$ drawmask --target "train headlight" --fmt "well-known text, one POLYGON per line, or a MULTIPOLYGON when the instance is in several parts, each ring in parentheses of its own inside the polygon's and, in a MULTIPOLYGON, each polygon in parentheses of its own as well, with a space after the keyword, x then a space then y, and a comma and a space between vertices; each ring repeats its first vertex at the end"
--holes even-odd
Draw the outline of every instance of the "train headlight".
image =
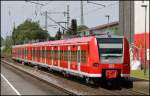
POLYGON ((94 63, 93 66, 95 67, 99 67, 99 64, 98 63, 94 63))

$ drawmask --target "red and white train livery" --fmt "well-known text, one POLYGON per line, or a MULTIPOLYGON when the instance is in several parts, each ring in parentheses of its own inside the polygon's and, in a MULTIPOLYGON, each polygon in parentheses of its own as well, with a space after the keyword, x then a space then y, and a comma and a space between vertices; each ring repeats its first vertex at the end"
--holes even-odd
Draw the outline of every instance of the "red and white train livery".
POLYGON ((130 64, 129 49, 129 45, 127 39, 123 37, 113 36, 110 37, 106 36, 91 36, 87 37, 84 37, 68 39, 65 40, 49 41, 37 43, 18 45, 13 46, 12 51, 12 58, 16 60, 35 65, 40 66, 46 67, 50 69, 62 72, 69 75, 74 75, 80 77, 85 77, 87 81, 92 79, 96 79, 105 78, 105 80, 120 78, 128 78, 130 75, 130 64))

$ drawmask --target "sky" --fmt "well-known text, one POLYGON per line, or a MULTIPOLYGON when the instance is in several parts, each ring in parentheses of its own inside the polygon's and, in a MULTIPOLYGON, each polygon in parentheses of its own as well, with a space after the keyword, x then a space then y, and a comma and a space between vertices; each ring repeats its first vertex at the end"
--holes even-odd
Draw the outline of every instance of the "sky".
MULTIPOLYGON (((45 26, 45 19, 44 15, 41 14, 46 11, 51 12, 63 12, 67 10, 67 5, 69 5, 70 9, 70 21, 71 23, 71 19, 77 19, 77 24, 79 25, 81 24, 80 19, 81 15, 80 8, 80 1, 71 1, 67 0, 69 1, 32 1, 34 2, 46 5, 44 6, 43 6, 29 2, 21 1, 1 1, 1 35, 4 39, 6 36, 10 36, 12 34, 12 30, 15 24, 16 27, 27 19, 31 19, 33 21, 39 21, 42 28, 45 26)), ((83 1, 83 7, 84 21, 84 25, 85 25, 90 28, 107 23, 107 17, 106 19, 105 15, 110 15, 110 22, 119 21, 119 2, 117 1, 91 1, 98 4, 102 4, 106 6, 107 7, 105 7, 91 3, 87 3, 87 1, 83 1)), ((54 36, 60 27, 52 21, 48 19, 48 25, 56 25, 56 27, 48 27, 48 33, 52 36, 54 36)), ((47 14, 56 21, 59 22, 66 21, 66 16, 63 15, 65 14, 47 14)))

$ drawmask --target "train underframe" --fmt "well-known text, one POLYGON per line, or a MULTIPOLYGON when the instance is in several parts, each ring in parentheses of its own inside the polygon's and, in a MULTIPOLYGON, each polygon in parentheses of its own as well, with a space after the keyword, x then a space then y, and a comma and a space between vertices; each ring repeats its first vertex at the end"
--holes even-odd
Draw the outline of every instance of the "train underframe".
MULTIPOLYGON (((116 88, 114 89, 123 87, 126 88, 133 88, 133 81, 129 78, 121 77, 121 73, 120 71, 122 70, 114 69, 105 69, 103 70, 102 71, 102 77, 89 77, 83 76, 79 77, 81 76, 76 76, 72 74, 68 74, 68 72, 64 71, 59 71, 60 73, 64 75, 64 77, 69 78, 71 78, 71 76, 74 76, 78 78, 84 79, 84 80, 86 83, 91 85, 104 87, 107 88, 105 87, 110 88, 116 88), (107 78, 106 75, 106 71, 108 70, 117 70, 118 74, 117 77, 113 78, 107 78)), ((29 62, 24 62, 19 60, 15 60, 14 58, 14 60, 23 64, 24 64, 32 66, 36 66, 40 69, 41 68, 45 66, 41 66, 38 64, 36 65, 29 62)), ((52 71, 58 72, 58 71, 53 69, 49 67, 46 67, 49 71, 54 72, 52 71)))

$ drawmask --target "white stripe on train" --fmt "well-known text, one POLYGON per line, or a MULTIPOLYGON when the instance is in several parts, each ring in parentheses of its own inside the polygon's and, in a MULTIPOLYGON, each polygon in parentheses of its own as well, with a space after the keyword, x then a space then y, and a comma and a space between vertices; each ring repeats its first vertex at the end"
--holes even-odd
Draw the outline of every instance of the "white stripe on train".
MULTIPOLYGON (((67 69, 69 68, 64 68, 52 65, 45 64, 43 63, 35 62, 30 60, 26 60, 18 58, 11 57, 14 59, 21 60, 27 62, 29 62, 36 65, 40 65, 44 67, 49 67, 56 70, 61 71, 63 70, 64 71, 68 72, 68 73, 76 75, 82 77, 84 76, 89 77, 100 77, 103 75, 99 74, 90 74, 85 72, 81 72, 80 70, 80 72, 77 70, 78 71, 70 69, 70 71, 67 69)), ((128 77, 131 75, 129 74, 121 74, 121 77, 128 77)))

